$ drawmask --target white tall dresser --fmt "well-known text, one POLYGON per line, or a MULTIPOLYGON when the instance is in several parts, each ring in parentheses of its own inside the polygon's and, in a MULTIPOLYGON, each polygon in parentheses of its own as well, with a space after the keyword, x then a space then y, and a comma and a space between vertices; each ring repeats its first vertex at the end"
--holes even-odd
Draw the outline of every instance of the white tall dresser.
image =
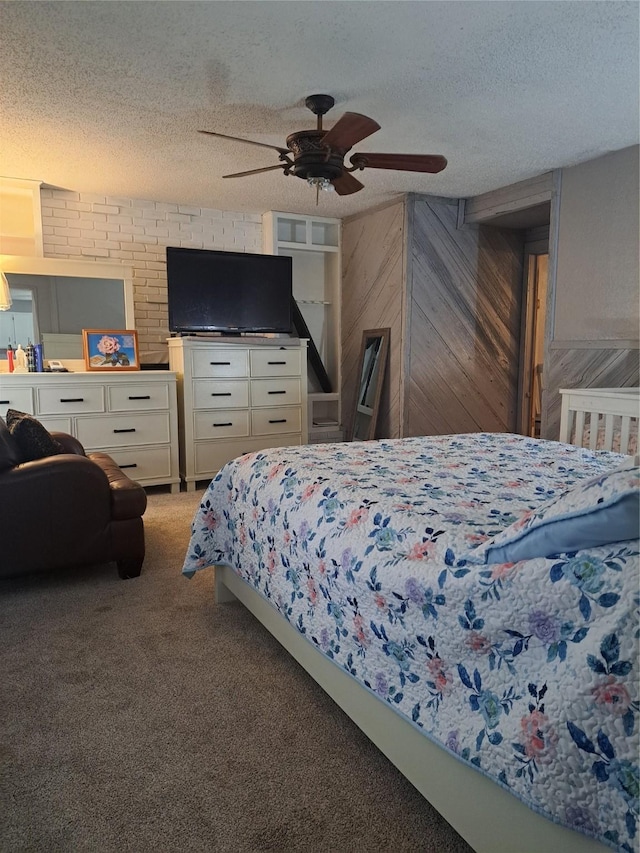
POLYGON ((306 340, 283 338, 212 338, 176 337, 168 340, 170 369, 177 375, 180 446, 180 472, 188 490, 193 490, 197 481, 211 480, 225 463, 245 453, 272 447, 307 444, 308 438, 307 413, 306 340))

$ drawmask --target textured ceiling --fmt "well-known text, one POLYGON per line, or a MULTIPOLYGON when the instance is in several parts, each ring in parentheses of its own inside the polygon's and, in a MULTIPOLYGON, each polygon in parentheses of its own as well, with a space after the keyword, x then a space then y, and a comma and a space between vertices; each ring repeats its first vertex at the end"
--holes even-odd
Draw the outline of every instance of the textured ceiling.
POLYGON ((260 212, 270 209, 344 217, 410 191, 465 198, 560 167, 577 163, 638 143, 638 2, 527 2, 457 2, 352 0, 188 2, 123 1, 39 2, 1 1, 2 75, 0 86, 0 174, 76 190, 233 210, 260 212), (345 198, 323 192, 316 208, 314 192, 302 181, 275 171, 246 178, 222 180, 223 174, 276 164, 277 152, 197 134, 197 129, 207 129, 281 146, 289 132, 315 127, 315 118, 304 106, 304 97, 317 92, 333 94, 337 104, 324 120, 327 128, 345 111, 361 112, 377 120, 383 128, 354 148, 359 151, 444 154, 450 165, 438 176, 368 169, 358 174, 366 189, 345 198))

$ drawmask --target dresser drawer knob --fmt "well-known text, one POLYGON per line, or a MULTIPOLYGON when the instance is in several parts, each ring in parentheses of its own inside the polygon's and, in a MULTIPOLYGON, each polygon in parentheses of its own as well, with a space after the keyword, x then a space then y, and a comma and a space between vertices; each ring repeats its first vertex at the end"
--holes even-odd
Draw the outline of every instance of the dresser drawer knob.
POLYGON ((11 402, 11 400, 0 400, 0 404, 5 404, 9 405, 11 402))
POLYGON ((63 403, 69 403, 84 402, 84 398, 80 397, 81 398, 60 398, 60 402, 63 403))
POLYGON ((268 395, 280 395, 288 393, 285 391, 287 390, 275 390, 273 391, 268 391, 268 395))
POLYGON ((137 463, 131 463, 127 464, 119 465, 119 468, 122 470, 132 468, 137 468, 137 463))
POLYGON ((121 429, 114 429, 113 432, 116 433, 132 433, 136 431, 136 428, 123 428, 121 429))
POLYGON ((151 395, 141 395, 139 396, 129 396, 128 399, 131 400, 149 400, 151 399, 151 395))
POLYGON ((271 424, 284 423, 288 422, 287 421, 286 417, 281 419, 270 419, 269 422, 271 424))
POLYGON ((217 397, 232 396, 231 392, 212 392, 211 395, 213 397, 217 397))
POLYGON ((287 362, 285 361, 268 361, 268 365, 286 365, 287 362))
POLYGON ((228 361, 213 361, 209 363, 212 366, 230 366, 232 362, 228 361))
POLYGON ((213 423, 212 426, 215 427, 226 427, 233 426, 233 422, 225 422, 223 423, 213 423))

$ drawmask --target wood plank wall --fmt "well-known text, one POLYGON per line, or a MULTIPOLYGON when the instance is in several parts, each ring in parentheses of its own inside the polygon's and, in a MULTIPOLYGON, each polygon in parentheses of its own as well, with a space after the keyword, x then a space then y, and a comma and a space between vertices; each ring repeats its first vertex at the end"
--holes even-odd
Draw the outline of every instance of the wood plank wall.
POLYGON ((391 327, 390 355, 378 426, 378 437, 482 431, 512 431, 515 427, 517 397, 523 236, 515 232, 480 226, 457 227, 458 206, 456 200, 412 194, 399 202, 346 219, 343 225, 342 366, 344 422, 351 424, 361 337, 363 329, 391 327))
POLYGON ((342 394, 343 420, 348 436, 352 424, 357 382, 358 361, 363 330, 390 327, 390 350, 378 421, 377 437, 398 437, 402 434, 400 421, 403 378, 402 372, 404 289, 404 199, 392 204, 345 219, 343 223, 342 246, 343 271, 341 324, 342 328, 342 394))
POLYGON ((559 436, 561 398, 559 388, 605 388, 636 387, 640 386, 639 353, 638 348, 603 348, 563 346, 560 342, 554 342, 551 346, 550 355, 545 366, 545 389, 543 393, 543 405, 542 438, 557 440, 559 436))
POLYGON ((409 251, 408 270, 410 297, 409 355, 410 361, 406 402, 405 435, 438 434, 478 431, 514 431, 516 419, 520 328, 523 236, 517 232, 483 226, 457 227, 458 204, 456 200, 413 195, 409 201, 412 238, 409 251))
POLYGON ((553 172, 547 172, 538 176, 470 198, 461 200, 461 204, 459 208, 459 224, 490 224, 491 219, 509 213, 519 211, 549 202, 553 187, 553 172))
POLYGON ((550 285, 549 338, 545 351, 545 371, 542 416, 542 438, 558 439, 561 387, 619 387, 640 385, 640 352, 635 341, 600 342, 552 340, 553 307, 560 173, 548 173, 463 202, 412 193, 397 203, 345 220, 343 235, 343 392, 345 424, 351 421, 359 347, 363 328, 392 327, 390 368, 383 396, 379 437, 487 430, 516 431, 516 421, 524 230, 505 230, 488 225, 502 215, 550 202, 550 285))

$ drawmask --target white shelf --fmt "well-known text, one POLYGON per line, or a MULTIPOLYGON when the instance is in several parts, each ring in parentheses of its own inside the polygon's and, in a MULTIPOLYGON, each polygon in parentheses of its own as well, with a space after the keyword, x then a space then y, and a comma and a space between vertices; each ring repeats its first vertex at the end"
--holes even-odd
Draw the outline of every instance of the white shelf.
POLYGON ((340 306, 341 300, 341 262, 340 251, 341 221, 336 219, 299 215, 269 210, 263 217, 264 252, 291 256, 293 264, 293 293, 334 389, 330 394, 320 392, 313 372, 309 370, 309 418, 310 436, 320 431, 330 431, 341 436, 340 306), (314 424, 314 420, 324 422, 314 424))
POLYGON ((338 391, 334 392, 310 392, 308 396, 311 400, 316 401, 326 401, 339 400, 341 395, 338 391))
POLYGON ((338 252, 340 245, 340 220, 318 217, 309 217, 300 215, 277 212, 272 212, 266 216, 274 216, 273 240, 282 248, 296 248, 305 247, 311 249, 318 249, 328 252, 338 252))
POLYGON ((339 247, 325 244, 299 242, 291 241, 278 241, 279 248, 288 249, 303 249, 327 252, 328 253, 335 252, 339 252, 339 247))

